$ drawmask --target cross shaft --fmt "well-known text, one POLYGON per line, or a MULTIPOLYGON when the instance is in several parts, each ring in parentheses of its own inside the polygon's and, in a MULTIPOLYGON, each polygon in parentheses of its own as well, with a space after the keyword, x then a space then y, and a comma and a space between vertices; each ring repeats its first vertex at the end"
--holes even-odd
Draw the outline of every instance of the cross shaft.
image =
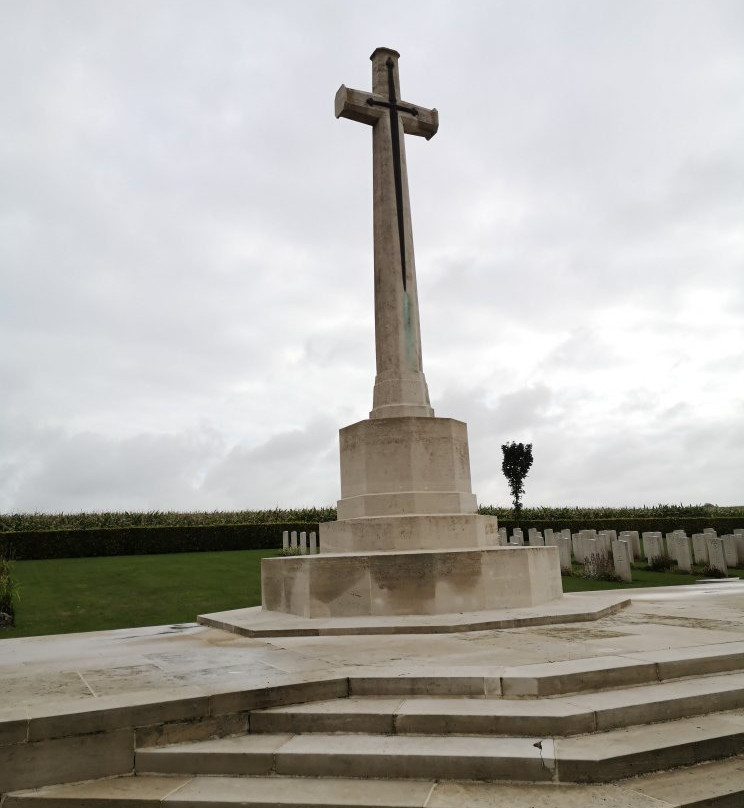
POLYGON ((367 124, 373 127, 373 200, 375 287, 375 324, 377 371, 371 417, 433 416, 422 366, 420 329, 404 138, 406 133, 430 139, 438 129, 438 111, 401 101, 397 64, 399 54, 391 49, 379 48, 372 54, 373 74, 373 93, 352 90, 342 85, 336 95, 335 115, 367 124))

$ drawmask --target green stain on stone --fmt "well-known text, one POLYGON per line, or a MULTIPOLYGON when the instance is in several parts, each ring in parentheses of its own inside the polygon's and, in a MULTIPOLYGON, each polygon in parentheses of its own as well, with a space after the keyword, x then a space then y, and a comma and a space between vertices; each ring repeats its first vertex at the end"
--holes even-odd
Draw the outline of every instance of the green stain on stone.
POLYGON ((415 342, 411 317, 411 304, 408 292, 404 290, 403 299, 403 322, 406 360, 411 370, 417 370, 415 342))

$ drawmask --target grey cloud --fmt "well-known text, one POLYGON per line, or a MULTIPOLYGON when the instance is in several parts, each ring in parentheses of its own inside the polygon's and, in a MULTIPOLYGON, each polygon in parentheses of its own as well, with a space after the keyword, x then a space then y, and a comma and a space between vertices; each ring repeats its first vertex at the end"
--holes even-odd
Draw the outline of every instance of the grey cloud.
POLYGON ((638 472, 639 464, 666 469, 681 463, 678 446, 689 440, 699 454, 709 434, 708 484, 728 493, 737 453, 726 448, 738 435, 727 415, 719 420, 700 403, 675 415, 676 438, 669 437, 654 390, 665 389, 670 409, 684 401, 675 380, 686 371, 694 388, 740 392, 731 380, 737 360, 695 359, 706 325, 741 344, 741 157, 744 19, 740 3, 589 3, 380 2, 376 11, 336 0, 264 4, 226 0, 206 6, 191 0, 132 0, 126 3, 25 1, 0 7, 0 101, 6 114, 0 148, 0 313, 2 418, 17 431, 4 455, 0 507, 67 507, 84 500, 104 509, 120 502, 222 506, 330 501, 338 494, 333 431, 368 412, 373 379, 370 131, 363 125, 333 119, 332 101, 336 86, 369 87, 369 52, 381 43, 400 49, 403 93, 410 101, 439 107, 442 127, 434 140, 407 142, 427 374, 436 412, 469 421, 476 491, 504 502, 507 495, 500 473, 500 442, 525 436, 540 450, 529 488, 544 501, 671 496, 671 479, 694 491, 693 478, 638 472), (655 357, 626 353, 616 310, 633 311, 651 345, 676 343, 655 366, 653 387, 639 371, 655 357), (623 466, 623 446, 605 483, 606 459, 624 426, 645 436, 623 466), (719 294, 686 324, 677 321, 706 289, 719 294), (198 438, 202 419, 214 426, 220 440, 198 438), (74 470, 67 488, 56 483, 65 464, 74 470), (83 473, 100 461, 100 487, 83 473), (157 480, 142 465, 164 471, 157 480))

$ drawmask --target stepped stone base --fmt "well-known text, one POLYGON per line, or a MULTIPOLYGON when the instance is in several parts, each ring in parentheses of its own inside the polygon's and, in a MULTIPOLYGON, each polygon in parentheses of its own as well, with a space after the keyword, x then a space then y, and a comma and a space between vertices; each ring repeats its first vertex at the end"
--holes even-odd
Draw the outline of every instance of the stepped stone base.
POLYGON ((265 559, 262 564, 262 605, 265 610, 294 614, 303 617, 336 617, 445 614, 533 606, 562 598, 562 589, 557 547, 492 547, 455 550, 326 554, 285 558, 265 559))
POLYGON ((492 548, 498 545, 498 522, 496 517, 465 513, 450 513, 434 515, 417 514, 402 516, 381 516, 342 520, 320 524, 320 545, 323 553, 365 553, 392 551, 492 548))

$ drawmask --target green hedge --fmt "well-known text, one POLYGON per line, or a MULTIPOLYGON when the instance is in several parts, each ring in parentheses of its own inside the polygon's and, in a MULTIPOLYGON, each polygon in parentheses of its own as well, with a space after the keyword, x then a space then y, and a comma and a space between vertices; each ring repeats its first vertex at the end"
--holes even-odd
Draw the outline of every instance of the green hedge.
POLYGON ((190 552, 263 549, 277 549, 282 547, 282 531, 318 531, 318 522, 289 522, 285 523, 170 527, 113 528, 0 532, 0 553, 17 560, 124 555, 162 554, 190 552))
POLYGON ((669 517, 641 518, 565 519, 520 520, 518 524, 513 518, 499 518, 499 526, 506 528, 510 537, 514 527, 521 527, 526 538, 528 529, 535 528, 542 533, 547 527, 555 530, 570 529, 573 534, 583 529, 609 530, 646 532, 657 531, 665 534, 676 530, 685 530, 688 535, 703 532, 704 528, 714 528, 719 535, 730 533, 736 528, 744 528, 744 517, 715 517, 667 516, 669 517))

